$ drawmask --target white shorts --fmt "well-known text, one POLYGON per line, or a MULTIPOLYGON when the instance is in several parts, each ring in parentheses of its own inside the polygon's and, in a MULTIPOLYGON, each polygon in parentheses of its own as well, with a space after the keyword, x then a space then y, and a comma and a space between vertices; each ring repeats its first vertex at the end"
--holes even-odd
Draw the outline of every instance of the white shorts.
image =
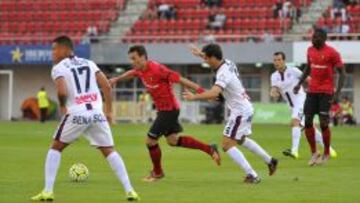
POLYGON ((102 112, 98 111, 84 111, 79 113, 69 114, 65 115, 62 120, 60 124, 53 137, 56 140, 58 140, 64 143, 71 143, 75 141, 83 134, 85 138, 89 140, 91 145, 101 147, 110 147, 114 145, 113 140, 112 133, 110 127, 106 118, 102 112))
POLYGON ((251 128, 252 126, 252 120, 253 114, 251 113, 247 114, 240 115, 238 114, 232 115, 230 115, 229 119, 226 125, 225 126, 224 133, 223 131, 224 136, 237 140, 241 140, 243 136, 247 136, 251 134, 252 132, 251 128))

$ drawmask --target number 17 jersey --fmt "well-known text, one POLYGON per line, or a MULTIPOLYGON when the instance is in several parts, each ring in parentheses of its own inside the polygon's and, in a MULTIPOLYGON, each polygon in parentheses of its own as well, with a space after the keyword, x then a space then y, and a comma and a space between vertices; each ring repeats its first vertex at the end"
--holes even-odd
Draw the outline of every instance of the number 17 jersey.
POLYGON ((51 74, 54 81, 62 76, 66 80, 67 94, 67 100, 66 105, 68 113, 72 113, 84 111, 89 110, 89 108, 102 111, 102 100, 99 88, 96 79, 96 73, 100 71, 96 64, 92 61, 74 56, 72 57, 66 58, 54 66, 51 74))

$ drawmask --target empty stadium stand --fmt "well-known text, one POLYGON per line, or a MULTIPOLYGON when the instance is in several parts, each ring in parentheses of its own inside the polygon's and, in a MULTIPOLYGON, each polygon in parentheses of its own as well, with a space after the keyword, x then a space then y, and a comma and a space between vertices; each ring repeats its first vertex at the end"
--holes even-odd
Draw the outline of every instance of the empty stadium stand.
POLYGON ((71 36, 78 43, 85 34, 88 26, 96 26, 99 34, 108 32, 111 22, 117 19, 119 12, 124 6, 126 0, 34 0, 30 1, 26 0, 21 0, 17 1, 11 0, 2 0, 0 3, 0 44, 14 44, 18 43, 25 44, 45 44, 50 42, 52 38, 60 34, 66 34, 71 36))

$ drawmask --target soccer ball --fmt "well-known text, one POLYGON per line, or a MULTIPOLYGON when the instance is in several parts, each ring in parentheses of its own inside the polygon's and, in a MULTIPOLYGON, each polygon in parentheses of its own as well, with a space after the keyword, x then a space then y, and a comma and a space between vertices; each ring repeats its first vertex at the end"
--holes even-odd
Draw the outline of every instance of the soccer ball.
POLYGON ((84 164, 80 163, 76 163, 71 166, 69 170, 69 176, 71 181, 77 182, 81 182, 86 180, 89 176, 89 171, 87 167, 84 164))

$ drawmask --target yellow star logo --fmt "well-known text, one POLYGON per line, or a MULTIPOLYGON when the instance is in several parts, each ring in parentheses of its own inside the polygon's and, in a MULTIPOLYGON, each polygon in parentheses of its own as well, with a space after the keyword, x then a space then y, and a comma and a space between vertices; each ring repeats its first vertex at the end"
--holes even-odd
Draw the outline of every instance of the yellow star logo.
POLYGON ((22 56, 24 55, 21 51, 19 47, 16 47, 16 49, 11 51, 12 57, 12 61, 15 62, 22 62, 22 56))

